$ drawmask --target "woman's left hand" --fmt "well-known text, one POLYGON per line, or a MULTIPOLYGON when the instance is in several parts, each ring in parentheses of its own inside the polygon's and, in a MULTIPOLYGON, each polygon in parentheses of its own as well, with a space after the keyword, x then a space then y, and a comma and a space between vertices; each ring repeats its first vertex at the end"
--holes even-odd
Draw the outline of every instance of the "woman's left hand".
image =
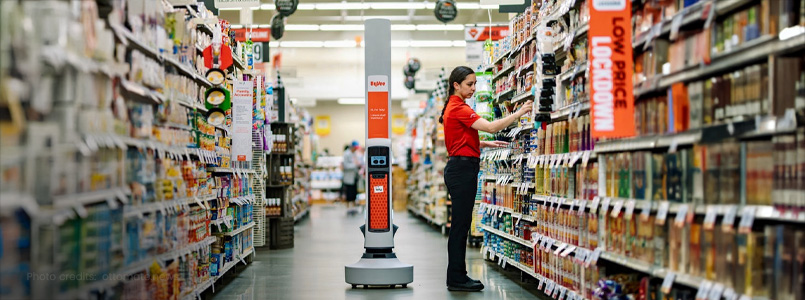
POLYGON ((499 148, 506 147, 510 144, 508 142, 502 141, 482 141, 480 146, 483 148, 499 148))

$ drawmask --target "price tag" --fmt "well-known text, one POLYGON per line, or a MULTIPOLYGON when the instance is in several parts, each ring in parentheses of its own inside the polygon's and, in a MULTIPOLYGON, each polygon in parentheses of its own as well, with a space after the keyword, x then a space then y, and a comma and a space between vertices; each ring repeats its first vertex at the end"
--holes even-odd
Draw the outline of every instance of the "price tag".
POLYGON ((658 211, 656 219, 656 225, 664 225, 666 220, 668 211, 669 209, 670 203, 666 201, 661 201, 659 205, 658 211))
POLYGON ((569 163, 569 166, 573 166, 580 158, 583 153, 581 152, 575 152, 574 154, 573 152, 572 158, 569 163))
POLYGON ((624 202, 624 200, 620 199, 614 203, 613 209, 610 215, 613 218, 617 218, 619 215, 622 209, 624 202))
POLYGON ((726 213, 724 218, 722 221, 722 227, 725 229, 732 229, 734 224, 734 222, 737 212, 737 206, 733 205, 731 205, 727 207, 726 213))
POLYGON ((503 261, 502 264, 502 268, 504 268, 505 269, 508 263, 508 257, 506 257, 504 256, 502 260, 503 261))
POLYGON ((717 207, 712 205, 709 205, 706 210, 706 213, 703 226, 705 230, 712 230, 716 221, 717 213, 717 207))
POLYGON ((554 252, 553 251, 554 255, 558 255, 569 245, 565 243, 564 243, 560 245, 559 245, 555 251, 554 252))
POLYGON ((546 252, 550 252, 552 248, 552 247, 556 241, 554 239, 550 238, 549 237, 546 243, 544 251, 546 252))
POLYGON ((706 300, 708 293, 708 292, 712 285, 712 282, 705 280, 700 283, 696 296, 695 295, 695 300, 706 300))
POLYGON ((713 285, 709 291, 708 296, 708 300, 720 300, 722 294, 724 289, 725 288, 723 284, 717 283, 713 285))
POLYGON ((585 200, 580 200, 579 202, 578 209, 578 213, 577 213, 579 216, 583 214, 586 206, 587 206, 587 201, 585 200))
POLYGON ((625 206, 626 206, 625 213, 625 219, 628 221, 632 220, 634 210, 636 203, 637 202, 633 199, 629 199, 628 201, 627 199, 625 206))
POLYGON ((674 17, 672 21, 670 34, 670 38, 671 42, 676 40, 678 35, 679 29, 681 25, 684 13, 684 9, 682 13, 677 13, 674 17))
POLYGON ((589 160, 590 159, 591 151, 585 151, 582 157, 582 167, 585 168, 586 168, 589 160))
POLYGON ((600 214, 605 216, 607 214, 609 206, 611 199, 607 197, 605 197, 601 203, 601 210, 600 214))
POLYGON ((596 214, 598 209, 599 201, 600 203, 600 198, 597 196, 593 198, 592 203, 590 208, 590 212, 593 214, 596 214))
POLYGON ((493 251, 495 250, 490 250, 489 254, 489 258, 490 260, 494 260, 496 255, 497 254, 493 251))
POLYGON ((565 257, 566 257, 576 249, 576 246, 572 246, 572 245, 568 247, 560 254, 560 256, 565 257))
POLYGON ((539 235, 535 233, 536 234, 532 234, 532 248, 535 248, 541 239, 541 235, 539 235))
POLYGON ((712 23, 715 16, 714 10, 714 6, 715 0, 711 0, 710 2, 706 3, 705 4, 702 10, 702 19, 705 19, 704 29, 709 29, 712 23))
POLYGON ((756 208, 751 206, 747 206, 743 208, 741 220, 739 224, 739 232, 743 233, 747 233, 751 232, 751 229, 753 224, 756 208))
POLYGON ((538 290, 543 290, 543 286, 544 288, 546 285, 546 281, 548 281, 543 279, 545 278, 538 274, 538 279, 539 283, 538 286, 538 290))
POLYGON ((670 293, 671 289, 672 286, 676 275, 672 272, 669 272, 665 277, 662 283, 661 288, 662 292, 666 294, 670 293))
POLYGON ((669 148, 668 152, 669 154, 676 153, 678 148, 678 138, 672 138, 669 148))
POLYGON ((558 283, 557 283, 553 293, 553 298, 559 300, 560 300, 562 292, 561 291, 565 288, 558 283))
POLYGON ((602 251, 602 247, 601 249, 600 247, 595 249, 592 253, 588 254, 586 259, 585 264, 588 268, 590 265, 594 265, 597 264, 597 261, 602 251))
POLYGON ((678 211, 677 214, 675 218, 674 224, 676 227, 680 227, 680 228, 684 226, 686 220, 688 209, 688 205, 686 204, 682 204, 678 207, 678 211))
POLYGON ((549 295, 553 295, 552 294, 554 287, 554 282, 549 279, 548 282, 548 283, 545 289, 545 293, 549 295))

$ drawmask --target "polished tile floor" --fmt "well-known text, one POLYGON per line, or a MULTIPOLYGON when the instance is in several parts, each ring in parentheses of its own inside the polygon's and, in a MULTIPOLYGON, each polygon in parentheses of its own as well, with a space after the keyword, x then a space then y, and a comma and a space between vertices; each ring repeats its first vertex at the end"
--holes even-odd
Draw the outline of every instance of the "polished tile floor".
POLYGON ((349 216, 343 206, 329 206, 314 206, 309 216, 299 222, 295 230, 295 248, 285 250, 259 250, 251 264, 236 271, 216 284, 212 299, 440 299, 537 299, 536 284, 521 283, 519 270, 505 271, 491 262, 486 262, 481 258, 478 248, 468 248, 468 265, 470 277, 481 280, 486 286, 485 291, 474 293, 446 291, 445 282, 447 237, 415 217, 405 212, 396 212, 394 221, 400 228, 395 238, 395 251, 402 262, 414 264, 414 282, 404 289, 353 289, 344 280, 344 266, 356 262, 363 252, 363 239, 358 227, 363 222, 360 214, 349 216))

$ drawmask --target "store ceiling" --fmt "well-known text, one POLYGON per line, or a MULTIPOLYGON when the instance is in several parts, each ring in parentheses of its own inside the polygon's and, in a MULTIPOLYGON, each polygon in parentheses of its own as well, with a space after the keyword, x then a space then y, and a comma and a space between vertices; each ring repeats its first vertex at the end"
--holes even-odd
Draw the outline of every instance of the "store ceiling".
MULTIPOLYGON (((351 1, 323 0, 302 0, 299 4, 297 11, 286 20, 287 31, 292 31, 293 25, 361 25, 366 18, 386 18, 391 20, 392 24, 399 25, 394 28, 401 31, 414 29, 411 25, 443 25, 434 17, 433 9, 436 1, 351 1)), ((506 13, 499 13, 496 7, 480 6, 479 2, 465 1, 457 1, 459 10, 457 18, 449 24, 447 31, 463 31, 463 25, 486 24, 490 23, 490 15, 492 24, 507 24, 509 19, 506 13)), ((267 25, 275 12, 272 0, 260 0, 263 4, 260 9, 253 9, 253 22, 257 25, 267 25)), ((329 26, 316 28, 312 26, 296 26, 300 31, 320 31, 324 29, 338 31, 362 31, 359 27, 349 26, 329 26)), ((219 15, 224 19, 229 20, 231 24, 243 25, 240 21, 240 11, 222 10, 219 15)), ((445 31, 435 26, 426 26, 427 30, 445 31)))

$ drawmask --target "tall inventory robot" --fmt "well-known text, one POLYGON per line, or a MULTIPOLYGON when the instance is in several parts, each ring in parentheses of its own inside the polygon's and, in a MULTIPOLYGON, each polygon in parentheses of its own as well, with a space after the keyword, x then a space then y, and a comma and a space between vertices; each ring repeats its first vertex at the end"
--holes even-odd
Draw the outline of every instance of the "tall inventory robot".
POLYGON ((390 58, 391 50, 390 21, 383 19, 373 19, 365 21, 365 38, 366 112, 367 138, 366 142, 367 150, 366 155, 368 159, 366 177, 367 206, 364 225, 360 227, 365 239, 364 244, 365 251, 361 259, 354 264, 345 266, 345 280, 354 288, 358 286, 400 286, 404 288, 413 281, 413 266, 399 261, 393 251, 394 245, 394 235, 397 229, 393 222, 391 195, 391 161, 390 118, 389 114, 390 104, 390 58))

